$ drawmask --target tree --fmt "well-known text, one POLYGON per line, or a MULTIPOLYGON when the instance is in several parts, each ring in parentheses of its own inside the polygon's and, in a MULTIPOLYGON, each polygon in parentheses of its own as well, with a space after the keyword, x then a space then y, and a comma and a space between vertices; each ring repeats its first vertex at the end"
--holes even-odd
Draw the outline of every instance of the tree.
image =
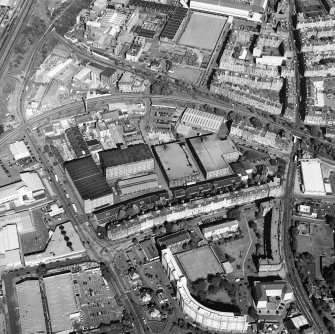
POLYGON ((320 130, 319 126, 315 125, 311 125, 310 128, 310 130, 311 136, 316 137, 320 136, 319 135, 320 130))
POLYGON ((228 210, 227 214, 227 218, 231 219, 235 219, 239 220, 241 215, 241 211, 240 208, 236 207, 238 208, 233 208, 229 210, 228 210))
POLYGON ((132 242, 133 244, 137 244, 138 242, 137 238, 135 236, 133 239, 132 237, 132 242))
POLYGON ((248 311, 248 315, 256 321, 257 321, 259 317, 257 311, 253 306, 249 306, 248 311))
POLYGON ((250 120, 251 124, 256 128, 260 128, 262 127, 262 123, 259 119, 255 117, 251 117, 250 120))
POLYGON ((252 220, 251 219, 248 223, 249 227, 255 231, 257 230, 257 224, 252 220))

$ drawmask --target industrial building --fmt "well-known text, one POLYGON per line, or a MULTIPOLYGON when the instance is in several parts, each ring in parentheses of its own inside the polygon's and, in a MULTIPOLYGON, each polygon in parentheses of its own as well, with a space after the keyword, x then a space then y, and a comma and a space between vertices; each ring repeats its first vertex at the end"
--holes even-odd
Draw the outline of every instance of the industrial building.
POLYGON ((127 177, 138 174, 151 172, 154 168, 154 161, 152 153, 148 145, 141 144, 139 145, 133 146, 123 149, 115 149, 103 151, 99 152, 99 155, 101 167, 107 180, 117 179, 127 177))
POLYGON ((85 255, 86 251, 77 233, 71 223, 72 222, 66 222, 62 224, 57 226, 55 230, 50 236, 47 243, 46 247, 42 251, 31 254, 24 257, 25 266, 36 266, 42 263, 47 263, 54 262, 58 260, 62 260, 78 258, 85 255), (70 237, 67 242, 64 238, 65 236, 70 237), (63 230, 60 229, 60 226, 63 226, 63 230), (62 231, 66 232, 63 236, 62 231), (69 245, 68 241, 71 243, 69 245))
POLYGON ((19 240, 17 229, 17 226, 14 224, 10 224, 0 228, 0 267, 9 267, 7 268, 17 267, 21 265, 20 249, 19 240))
POLYGON ((194 299, 188 288, 187 279, 183 273, 177 261, 169 248, 166 249, 162 250, 162 263, 163 267, 167 273, 169 280, 175 282, 177 293, 177 298, 184 314, 190 319, 202 327, 210 330, 227 332, 238 333, 246 333, 248 328, 247 315, 237 315, 231 312, 222 312, 207 308, 194 299))
POLYGON ((234 162, 239 159, 240 153, 237 149, 234 144, 230 139, 220 140, 216 135, 210 134, 209 135, 199 136, 187 139, 187 143, 197 162, 203 174, 206 179, 210 179, 230 175, 234 174, 233 173, 229 165, 230 162, 234 162))
POLYGON ((41 295, 39 281, 38 279, 27 279, 16 284, 16 291, 20 325, 21 331, 22 334, 27 334, 38 333, 42 334, 47 332, 41 295))
POLYGON ((200 173, 190 151, 185 143, 177 142, 171 142, 160 145, 154 146, 154 151, 156 155, 169 187, 176 187, 194 183, 200 179, 200 173))
POLYGON ((172 249, 172 250, 177 248, 185 243, 187 243, 191 240, 189 232, 185 230, 180 230, 180 231, 173 233, 167 235, 159 238, 157 240, 158 245, 162 248, 168 248, 172 249))
POLYGON ((72 274, 69 272, 43 278, 46 296, 52 331, 54 333, 64 332, 67 333, 73 330, 72 322, 75 318, 80 322, 80 314, 76 302, 72 278, 72 274))
POLYGON ((217 133, 225 119, 221 116, 206 112, 190 108, 187 108, 184 112, 180 121, 181 124, 188 126, 195 129, 201 129, 203 130, 217 133))
POLYGON ((252 4, 228 0, 223 1, 213 0, 190 0, 190 9, 197 11, 213 13, 241 18, 252 21, 257 22, 261 22, 262 15, 265 11, 267 6, 267 0, 255 0, 252 4))
POLYGON ((154 189, 159 187, 158 178, 157 174, 149 173, 151 174, 131 178, 119 181, 118 185, 123 196, 124 195, 128 195, 149 190, 154 189))
POLYGON ((81 158, 81 157, 89 155, 90 153, 86 143, 81 132, 77 126, 73 127, 71 127, 65 131, 66 136, 71 146, 74 151, 77 158, 81 158))
POLYGON ((24 142, 25 141, 17 141, 9 145, 10 150, 16 161, 30 157, 30 153, 27 147, 24 142))
POLYGON ((0 187, 0 205, 4 203, 4 209, 9 210, 9 207, 5 206, 10 202, 13 202, 15 206, 18 206, 30 204, 39 199, 45 198, 45 188, 38 174, 34 172, 23 172, 25 173, 20 173, 21 181, 19 181, 0 187))
POLYGON ((65 173, 72 187, 77 193, 78 197, 81 199, 81 203, 84 208, 85 213, 89 213, 98 208, 108 205, 113 204, 113 193, 101 172, 91 156, 90 156, 70 161, 64 163, 65 173))
POLYGON ((229 236, 230 233, 235 233, 237 232, 239 228, 239 224, 237 220, 232 220, 230 221, 217 221, 204 224, 201 225, 201 229, 205 239, 208 240, 216 239, 221 238, 225 236, 229 236))
POLYGON ((326 195, 326 191, 324 183, 323 178, 321 167, 321 163, 319 159, 300 159, 301 179, 301 187, 304 194, 309 195, 315 195, 324 196, 326 195))
POLYGON ((254 284, 253 295, 255 307, 259 310, 269 310, 276 311, 279 306, 281 302, 290 302, 293 298, 293 292, 291 288, 288 283, 284 281, 279 281, 267 282, 256 281, 254 284))

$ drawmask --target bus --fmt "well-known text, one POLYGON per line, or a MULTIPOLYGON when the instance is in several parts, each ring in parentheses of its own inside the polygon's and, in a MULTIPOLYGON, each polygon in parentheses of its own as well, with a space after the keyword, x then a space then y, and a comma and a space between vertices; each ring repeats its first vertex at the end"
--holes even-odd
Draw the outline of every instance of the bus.
POLYGON ((72 204, 72 206, 75 212, 77 213, 78 212, 75 204, 72 204))

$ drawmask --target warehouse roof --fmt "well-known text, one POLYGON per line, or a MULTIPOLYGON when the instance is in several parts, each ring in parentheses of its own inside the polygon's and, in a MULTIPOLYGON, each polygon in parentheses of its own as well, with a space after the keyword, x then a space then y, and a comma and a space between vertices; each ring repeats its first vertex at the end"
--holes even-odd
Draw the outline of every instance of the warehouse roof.
POLYGON ((112 193, 112 192, 103 175, 91 156, 82 158, 70 161, 64 163, 65 168, 69 174, 81 197, 85 200, 86 199, 92 199, 100 197, 112 193))
POLYGON ((19 282, 16 284, 17 298, 20 319, 20 323, 21 329, 22 334, 39 333, 47 333, 42 302, 40 288, 38 279, 29 279, 24 281, 19 282))
POLYGON ((305 193, 312 193, 321 195, 325 195, 326 193, 324 185, 322 172, 321 167, 320 160, 316 159, 305 159, 300 161, 304 190, 305 193))
POLYGON ((133 146, 123 149, 115 149, 99 152, 100 161, 103 168, 105 168, 128 164, 140 161, 151 159, 153 158, 152 153, 148 145, 144 144, 133 146))
POLYGON ((209 129, 214 132, 218 132, 221 126, 225 119, 221 116, 206 112, 190 108, 187 108, 184 112, 181 119, 181 123, 185 123, 186 125, 190 125, 201 128, 209 129))
POLYGON ((225 140, 219 140, 216 136, 210 135, 206 135, 204 136, 194 137, 187 140, 190 146, 194 151, 205 171, 214 171, 227 168, 229 167, 222 156, 230 152, 236 152, 236 147, 234 151, 231 146, 235 147, 229 139, 229 143, 225 140))
POLYGON ((72 328, 72 323, 70 317, 73 314, 77 313, 78 309, 76 304, 74 291, 71 273, 64 273, 44 278, 45 288, 47 299, 49 313, 51 322, 52 332, 54 333, 71 330, 72 328))
POLYGON ((198 169, 194 161, 190 152, 185 144, 177 142, 173 142, 160 145, 154 146, 156 152, 162 166, 169 180, 172 180, 189 176, 198 175, 199 173, 198 169))
POLYGON ((11 152, 16 160, 22 159, 23 158, 31 156, 27 147, 24 142, 25 141, 17 141, 9 145, 9 147, 11 152))

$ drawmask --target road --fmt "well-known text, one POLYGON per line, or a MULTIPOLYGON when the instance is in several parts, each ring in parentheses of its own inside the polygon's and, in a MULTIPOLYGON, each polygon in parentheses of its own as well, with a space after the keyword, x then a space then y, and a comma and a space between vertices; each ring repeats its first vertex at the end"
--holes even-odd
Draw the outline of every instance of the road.
POLYGON ((312 304, 302 284, 294 263, 294 259, 291 250, 289 228, 290 230, 292 215, 292 193, 294 185, 295 170, 296 166, 294 159, 299 143, 298 139, 293 148, 290 159, 290 164, 288 170, 287 180, 285 194, 283 200, 284 209, 282 218, 283 224, 282 223, 283 232, 282 230, 283 240, 282 251, 284 262, 286 266, 287 280, 292 287, 295 297, 295 301, 299 309, 304 315, 311 325, 313 325, 316 332, 320 334, 328 332, 312 304))
POLYGON ((297 65, 298 59, 297 52, 295 44, 295 40, 293 30, 294 32, 294 26, 292 20, 293 12, 293 8, 294 4, 292 0, 288 2, 289 8, 289 18, 288 22, 289 26, 288 29, 289 33, 294 57, 293 56, 295 68, 295 74, 294 78, 296 90, 295 99, 295 123, 298 124, 301 122, 300 113, 299 115, 300 107, 299 108, 300 100, 300 78, 299 69, 297 65))
POLYGON ((19 33, 22 27, 29 19, 35 4, 35 0, 21 0, 22 2, 18 6, 20 7, 16 11, 16 18, 12 19, 11 26, 6 30, 6 34, 1 42, 0 55, 0 80, 3 76, 6 68, 13 48, 15 43, 20 36, 19 33))
POLYGON ((82 208, 78 208, 79 215, 73 211, 72 206, 67 205, 68 201, 65 195, 64 191, 59 182, 55 179, 55 175, 50 168, 47 160, 37 144, 35 139, 29 128, 25 131, 39 157, 44 168, 48 171, 52 181, 53 187, 56 191, 57 197, 59 199, 64 203, 64 209, 67 215, 74 225, 75 226, 81 240, 85 242, 86 251, 90 258, 99 262, 104 261, 109 267, 114 277, 112 284, 122 301, 124 301, 126 309, 129 311, 135 324, 135 333, 141 334, 145 333, 145 326, 142 320, 138 315, 134 308, 133 303, 127 294, 123 286, 119 282, 118 274, 113 266, 106 260, 110 260, 109 251, 113 251, 113 247, 110 242, 98 238, 94 230, 86 224, 87 219, 85 214, 82 212, 82 208))

